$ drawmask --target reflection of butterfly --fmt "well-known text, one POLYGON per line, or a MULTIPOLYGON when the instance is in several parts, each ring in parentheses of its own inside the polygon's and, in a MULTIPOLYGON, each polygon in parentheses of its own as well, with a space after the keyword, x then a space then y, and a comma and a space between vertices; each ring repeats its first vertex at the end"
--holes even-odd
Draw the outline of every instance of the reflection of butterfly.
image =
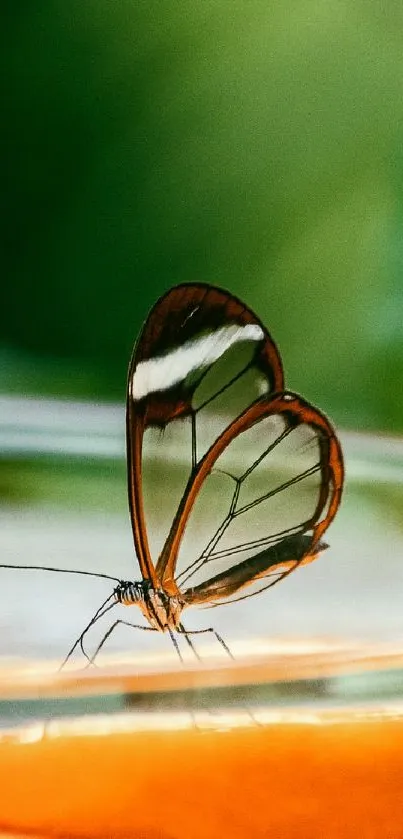
MULTIPOLYGON (((299 566, 311 561, 326 547, 321 538, 338 510, 343 484, 343 463, 339 441, 326 417, 298 395, 284 390, 283 370, 278 350, 261 322, 244 304, 227 292, 207 285, 193 284, 174 287, 157 302, 146 321, 130 362, 127 393, 127 450, 129 502, 135 547, 142 577, 140 582, 117 581, 113 592, 101 606, 66 657, 79 645, 86 656, 82 642, 89 628, 115 604, 138 605, 152 630, 168 631, 179 653, 174 631, 183 632, 190 647, 194 648, 182 622, 182 610, 195 604, 213 607, 222 603, 239 600, 275 585, 299 566), (207 542, 202 538, 207 528, 211 535, 207 542), (155 517, 156 527, 149 527, 155 517)), ((96 649, 92 661, 116 626, 127 621, 116 620, 96 649)), ((229 653, 221 637, 212 628, 197 632, 212 632, 229 653)))

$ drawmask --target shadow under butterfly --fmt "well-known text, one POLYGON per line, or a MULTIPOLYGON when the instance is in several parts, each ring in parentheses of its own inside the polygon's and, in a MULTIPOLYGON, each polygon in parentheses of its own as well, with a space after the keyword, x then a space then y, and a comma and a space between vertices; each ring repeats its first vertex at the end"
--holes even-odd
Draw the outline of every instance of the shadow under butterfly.
POLYGON ((340 503, 344 476, 341 446, 328 418, 298 395, 285 390, 281 358, 273 340, 257 316, 236 297, 223 290, 204 284, 177 285, 160 298, 150 313, 134 349, 128 373, 126 417, 129 504, 135 548, 142 579, 135 582, 93 572, 37 566, 28 568, 104 578, 116 584, 72 646, 61 665, 65 665, 78 647, 91 665, 118 625, 169 633, 180 658, 182 657, 175 633, 181 633, 198 658, 190 636, 211 633, 230 656, 230 649, 214 628, 186 631, 181 613, 190 606, 214 607, 248 598, 277 584, 299 567, 315 559, 327 546, 322 537, 335 516, 340 503), (103 616, 117 605, 138 606, 147 621, 147 626, 120 619, 113 621, 91 656, 83 646, 88 632, 103 616), (157 515, 158 527, 145 526, 157 515), (211 535, 206 540, 206 521, 211 535))

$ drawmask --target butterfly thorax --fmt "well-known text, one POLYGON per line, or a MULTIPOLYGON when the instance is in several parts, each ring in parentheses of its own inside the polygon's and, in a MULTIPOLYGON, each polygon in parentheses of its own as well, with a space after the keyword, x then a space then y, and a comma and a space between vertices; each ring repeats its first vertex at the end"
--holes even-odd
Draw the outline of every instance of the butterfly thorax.
POLYGON ((167 594, 161 589, 154 589, 146 579, 140 582, 121 581, 114 591, 115 597, 118 602, 126 606, 135 605, 139 606, 143 614, 152 627, 160 631, 165 631, 169 629, 177 629, 179 625, 184 604, 177 596, 171 596, 167 594))

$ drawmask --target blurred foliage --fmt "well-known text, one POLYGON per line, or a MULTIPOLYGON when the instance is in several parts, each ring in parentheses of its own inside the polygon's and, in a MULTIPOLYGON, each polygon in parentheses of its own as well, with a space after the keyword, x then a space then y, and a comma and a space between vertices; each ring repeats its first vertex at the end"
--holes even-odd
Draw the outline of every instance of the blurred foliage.
POLYGON ((82 460, 74 458, 41 457, 43 458, 6 459, 2 461, 0 483, 0 496, 2 504, 15 505, 32 504, 51 505, 55 508, 62 508, 65 512, 94 510, 111 514, 117 512, 128 513, 125 494, 126 474, 125 464, 117 461, 108 461, 82 460))
MULTIPOLYGON (((0 497, 3 509, 33 505, 39 508, 51 507, 53 511, 62 509, 66 515, 78 512, 85 515, 89 512, 102 513, 107 515, 120 514, 128 521, 126 494, 126 467, 123 459, 105 460, 85 459, 62 456, 11 458, 2 460, 0 478, 0 497)), ((367 478, 350 478, 345 493, 352 512, 364 503, 369 504, 376 520, 381 519, 388 534, 403 532, 401 509, 402 492, 401 483, 379 479, 375 482, 367 478)), ((165 481, 154 482, 155 509, 159 522, 167 506, 165 481)), ((177 491, 180 476, 177 470, 170 469, 170 491, 177 491)), ((150 527, 150 535, 158 530, 150 527)), ((367 459, 371 460, 370 450, 367 459)))
POLYGON ((394 0, 371 4, 363 0, 340 0, 330 4, 311 0, 281 4, 268 0, 241 2, 171 0, 170 4, 140 0, 7 3, 2 26, 3 75, 7 82, 2 135, 6 297, 3 308, 0 388, 123 398, 125 372, 132 343, 151 303, 171 284, 198 279, 231 288, 259 312, 281 348, 289 386, 302 392, 345 426, 403 430, 402 253, 401 149, 403 7, 394 0))

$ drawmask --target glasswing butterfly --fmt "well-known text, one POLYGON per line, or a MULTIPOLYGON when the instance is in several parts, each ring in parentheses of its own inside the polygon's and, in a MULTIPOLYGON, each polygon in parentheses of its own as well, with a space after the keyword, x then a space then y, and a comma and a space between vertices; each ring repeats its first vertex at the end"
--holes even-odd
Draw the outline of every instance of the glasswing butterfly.
POLYGON ((128 496, 135 549, 142 580, 126 581, 109 575, 30 565, 43 570, 102 577, 116 582, 112 594, 104 601, 67 654, 62 667, 78 646, 91 664, 118 624, 136 625, 120 619, 113 622, 90 658, 83 645, 88 630, 116 604, 137 605, 149 624, 137 628, 168 632, 181 658, 174 632, 182 633, 197 656, 189 635, 211 632, 230 655, 227 645, 213 628, 186 631, 182 622, 182 611, 193 605, 212 607, 246 598, 277 584, 301 565, 313 561, 326 546, 322 538, 339 507, 343 484, 343 462, 340 442, 325 415, 295 393, 285 390, 282 363, 277 347, 259 318, 234 295, 205 283, 176 285, 156 302, 146 321, 133 352, 128 374, 126 416, 128 496), (153 516, 157 518, 156 529, 148 526, 153 516))

